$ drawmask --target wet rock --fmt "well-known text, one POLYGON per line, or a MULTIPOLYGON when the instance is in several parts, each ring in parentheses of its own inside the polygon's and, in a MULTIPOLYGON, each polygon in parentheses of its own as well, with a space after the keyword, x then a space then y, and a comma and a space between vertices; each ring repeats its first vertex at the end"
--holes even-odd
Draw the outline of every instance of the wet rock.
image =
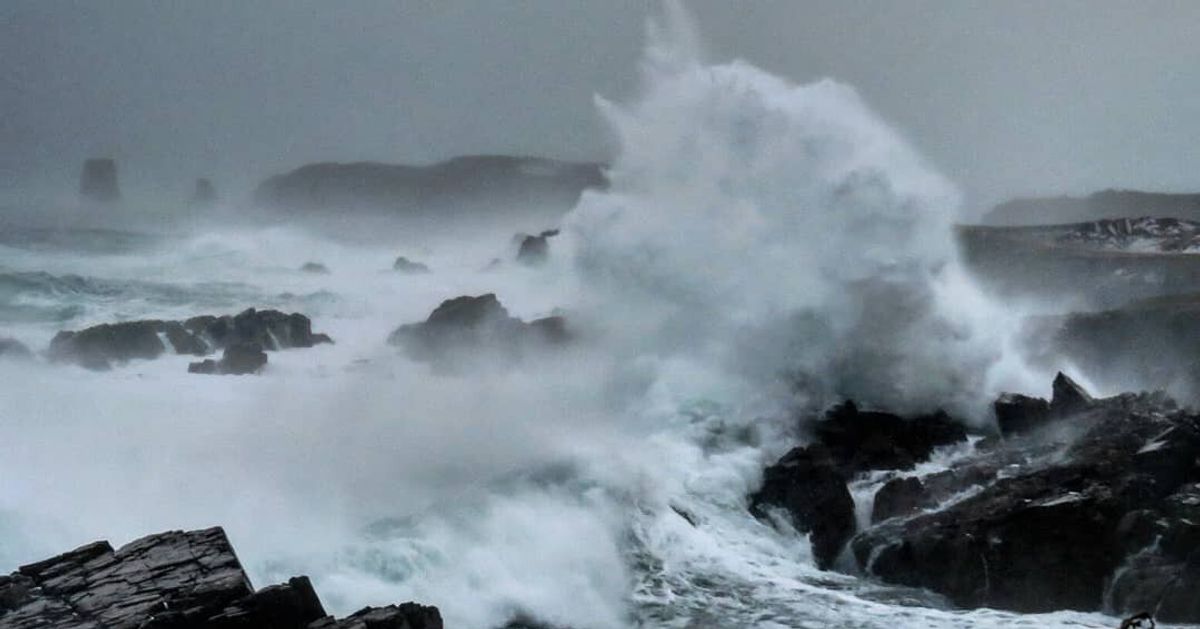
POLYGON ((1049 402, 1043 399, 1014 393, 1004 393, 993 404, 998 429, 1003 437, 1027 432, 1044 425, 1048 422, 1051 416, 1049 402))
POLYGON ((377 609, 370 607, 340 621, 328 616, 307 577, 294 577, 284 584, 254 590, 222 528, 184 532, 174 531, 144 537, 116 550, 106 542, 97 542, 43 561, 23 566, 7 577, 0 577, 0 628, 13 629, 52 627, 59 629, 133 628, 160 629, 302 629, 313 627, 344 629, 403 627, 410 629, 442 629, 438 609, 409 603, 377 609))
POLYGON ((326 335, 312 332, 311 320, 299 313, 288 314, 274 310, 256 310, 252 308, 232 316, 198 316, 182 322, 153 320, 143 320, 93 326, 80 331, 62 331, 51 342, 48 355, 52 360, 73 363, 92 369, 106 369, 136 359, 155 359, 169 350, 177 354, 201 356, 242 343, 254 343, 271 351, 292 348, 305 348, 333 341, 326 335))
MULTIPOLYGON (((1188 504, 1200 505, 1200 495, 1193 496, 1192 484, 1200 481, 1200 417, 1181 410, 1154 394, 1124 395, 1096 401, 1072 386, 1057 386, 1054 415, 1071 417, 1053 436, 1061 441, 1020 438, 1010 440, 981 455, 989 464, 969 467, 995 470, 970 479, 983 486, 936 511, 904 519, 886 520, 858 535, 850 545, 861 568, 885 581, 934 590, 962 607, 990 607, 1031 613, 1065 609, 1096 611, 1104 605, 1106 585, 1113 582, 1112 607, 1117 612, 1135 612, 1150 599, 1167 602, 1177 622, 1197 622, 1200 618, 1166 583, 1192 583, 1187 575, 1198 543, 1188 504)), ((928 487, 934 484, 934 476, 922 481, 928 487)), ((956 475, 957 469, 936 476, 956 475)))
POLYGON ((539 265, 545 262, 549 255, 549 244, 548 239, 559 234, 558 229, 544 231, 537 235, 524 235, 521 240, 516 258, 518 262, 528 265, 539 265))
POLYGON ((963 425, 941 412, 929 415, 907 418, 884 412, 861 411, 853 402, 848 401, 830 409, 823 420, 816 423, 812 429, 815 438, 829 449, 835 462, 847 477, 868 470, 911 470, 917 463, 927 460, 935 448, 966 441, 966 432, 963 425))
POLYGON ((121 198, 118 181, 117 163, 112 158, 93 158, 85 161, 83 166, 80 183, 80 195, 84 200, 103 203, 115 202, 121 198))
POLYGON ((1085 412, 1094 406, 1096 400, 1080 385, 1062 372, 1058 372, 1052 384, 1052 398, 1048 403, 1045 399, 1010 393, 1002 394, 993 404, 998 428, 1002 436, 1008 437, 1036 430, 1054 421, 1064 419, 1076 414, 1085 412))
POLYGON ((32 352, 22 343, 14 339, 4 337, 0 337, 0 358, 19 359, 27 359, 32 358, 32 352))
POLYGON ((315 262, 307 262, 299 268, 303 272, 315 274, 329 274, 329 269, 323 264, 315 262))
POLYGON ((393 265, 393 270, 410 274, 422 274, 431 272, 429 267, 423 263, 412 261, 403 256, 399 256, 395 261, 393 265))
POLYGON ((570 339, 563 317, 549 317, 528 323, 511 316, 493 293, 477 296, 462 296, 442 302, 424 322, 402 325, 389 336, 388 343, 402 347, 414 359, 427 361, 444 367, 457 368, 487 357, 500 358, 509 363, 521 360, 529 352, 556 346, 570 339))
POLYGON ((904 477, 891 480, 881 487, 874 496, 871 520, 873 524, 895 517, 907 516, 932 505, 929 495, 920 479, 915 477, 904 477))
POLYGON ((217 361, 210 359, 189 364, 188 373, 215 375, 246 375, 258 373, 268 363, 268 357, 260 344, 253 342, 241 342, 226 347, 221 360, 217 361))
POLYGON ((1049 405, 1051 413, 1061 417, 1076 413, 1087 411, 1094 405, 1095 400, 1084 388, 1062 372, 1058 372, 1052 384, 1052 398, 1049 405))
POLYGON ((769 518, 771 508, 781 509, 796 530, 809 534, 816 564, 822 569, 829 569, 855 531, 856 527, 854 503, 845 480, 829 451, 820 445, 794 448, 779 461, 765 470, 762 488, 750 496, 750 512, 760 519, 769 518))
POLYGON ((136 359, 153 359, 158 357, 167 349, 159 335, 166 327, 164 321, 152 320, 144 320, 107 324, 100 324, 77 332, 69 331, 59 332, 52 340, 47 354, 52 360, 72 362, 91 369, 109 369, 116 363, 123 363, 136 359))

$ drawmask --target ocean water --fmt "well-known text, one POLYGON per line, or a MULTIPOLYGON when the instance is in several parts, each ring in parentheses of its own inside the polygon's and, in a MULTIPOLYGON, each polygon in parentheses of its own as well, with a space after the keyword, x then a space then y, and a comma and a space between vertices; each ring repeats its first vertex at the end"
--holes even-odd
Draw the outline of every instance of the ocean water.
MULTIPOLYGON (((956 611, 931 593, 884 585, 856 573, 848 560, 834 573, 815 569, 804 536, 757 521, 745 509, 763 469, 796 443, 795 412, 847 395, 890 408, 950 407, 972 422, 986 421, 979 409, 998 390, 1049 382, 1007 351, 1014 315, 989 304, 957 268, 949 231, 957 212, 957 191, 848 87, 832 81, 796 86, 744 63, 707 64, 686 16, 676 8, 650 30, 641 93, 629 102, 597 104, 621 143, 607 192, 588 192, 565 218, 547 266, 515 265, 510 233, 412 233, 402 225, 363 240, 301 225, 97 229, 6 226, 0 240, 0 331, 42 351, 56 331, 119 320, 233 313, 250 306, 303 312, 337 344, 272 353, 265 373, 254 377, 207 377, 185 373, 188 357, 170 356, 99 372, 45 362, 0 361, 0 572, 101 537, 118 545, 154 531, 223 525, 258 587, 307 573, 331 612, 409 600, 438 605, 450 628, 487 629, 521 616, 562 627, 1116 627, 1115 617, 1072 612, 1025 616, 992 610, 956 611), (490 292, 525 320, 564 311, 578 337, 569 348, 512 365, 485 355, 478 369, 446 374, 408 359, 384 341, 399 324, 420 321, 443 299, 490 292), (397 255, 429 264, 433 273, 411 276, 390 270, 397 255), (309 260, 327 265, 328 275, 298 271, 309 260)), ((922 470, 942 470, 962 453, 945 452, 922 470)), ((864 504, 879 483, 867 481, 853 487, 864 504)))

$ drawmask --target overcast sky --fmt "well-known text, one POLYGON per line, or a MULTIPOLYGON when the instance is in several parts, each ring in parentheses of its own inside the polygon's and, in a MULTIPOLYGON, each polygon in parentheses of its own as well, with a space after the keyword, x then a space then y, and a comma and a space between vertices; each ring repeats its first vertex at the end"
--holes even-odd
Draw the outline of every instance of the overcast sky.
MULTIPOLYGON (((632 0, 193 0, 0 0, 0 183, 74 186, 81 159, 95 154, 119 157, 124 179, 184 194, 196 176, 212 176, 231 195, 245 194, 261 177, 308 162, 322 160, 430 161, 462 153, 523 153, 575 159, 604 159, 612 149, 593 109, 594 93, 620 99, 634 89, 644 21, 657 4, 632 0)), ((1200 1, 890 1, 769 1, 691 0, 713 60, 741 58, 800 83, 828 75, 856 86, 875 109, 904 132, 933 163, 963 187, 973 208, 1016 194, 1078 192, 1107 187, 1200 191, 1200 1)))

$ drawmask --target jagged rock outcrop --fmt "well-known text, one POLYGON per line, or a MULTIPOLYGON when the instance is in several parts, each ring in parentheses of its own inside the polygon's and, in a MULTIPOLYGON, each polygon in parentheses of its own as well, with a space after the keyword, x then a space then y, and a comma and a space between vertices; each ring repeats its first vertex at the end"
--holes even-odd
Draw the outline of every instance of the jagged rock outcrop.
POLYGON ((395 261, 393 265, 393 270, 404 273, 413 274, 422 274, 431 272, 429 267, 423 263, 412 261, 403 256, 399 256, 395 261))
POLYGON ((255 202, 261 206, 293 210, 379 210, 398 214, 445 216, 452 213, 483 211, 495 212, 504 207, 519 208, 526 211, 533 206, 550 206, 563 213, 574 206, 583 190, 607 185, 600 164, 567 162, 527 157, 482 155, 459 157, 427 166, 397 165, 374 163, 324 163, 307 165, 285 174, 272 177, 261 184, 255 194, 255 202))
MULTIPOLYGON (((796 529, 809 534, 817 566, 829 569, 856 531, 855 507, 847 483, 857 475, 874 470, 910 470, 918 463, 928 460, 936 448, 963 442, 967 437, 963 425, 941 412, 909 418, 878 411, 862 411, 850 400, 829 409, 820 420, 805 422, 814 441, 813 445, 794 448, 776 463, 765 470, 763 484, 749 499, 751 512, 761 519, 769 516, 771 507, 783 509, 796 529)), ((901 508, 898 496, 896 505, 887 504, 886 494, 881 511, 901 508)))
POLYGON ((565 320, 559 316, 546 317, 527 323, 510 315, 493 293, 476 296, 462 296, 442 302, 424 322, 402 325, 387 338, 390 344, 400 346, 414 359, 427 361, 443 367, 457 368, 482 360, 499 358, 506 362, 519 361, 525 354, 563 344, 570 339, 565 320))
POLYGON ((118 181, 118 173, 116 161, 110 158, 93 158, 85 161, 82 170, 79 190, 81 198, 93 202, 106 203, 118 201, 121 196, 118 181))
POLYGON ((520 263, 532 266, 540 265, 546 261, 549 256, 549 238, 559 235, 559 230, 554 229, 544 231, 537 235, 522 235, 516 259, 520 263))
POLYGON ((1195 592, 1200 585, 1194 574, 1198 540, 1190 504, 1200 504, 1200 496, 1193 496, 1195 483, 1200 482, 1200 416, 1179 409, 1159 394, 1127 394, 1096 401, 1064 377, 1054 389, 1066 412, 1051 412, 1054 430, 1018 434, 979 454, 979 459, 921 480, 938 508, 906 518, 891 518, 859 534, 850 545, 862 569, 888 582, 931 589, 963 607, 990 607, 1025 612, 1043 612, 1061 609, 1102 610, 1125 614, 1151 609, 1161 621, 1200 622, 1193 597, 1182 593, 1195 592))
POLYGON ((32 352, 22 343, 14 339, 0 336, 0 358, 13 359, 27 359, 32 358, 32 352))
POLYGON ((1009 436, 1035 430, 1055 420, 1066 418, 1073 414, 1085 412, 1095 405, 1095 400, 1083 387, 1062 372, 1058 372, 1052 384, 1052 398, 1048 403, 1045 399, 1012 393, 1003 393, 993 404, 998 428, 1002 436, 1009 436))
POLYGON ((771 508, 777 508, 786 514, 792 525, 798 531, 809 534, 814 558, 819 569, 829 569, 855 531, 855 507, 845 479, 828 450, 820 445, 794 448, 776 463, 765 470, 762 487, 750 497, 750 511, 758 518, 769 518, 771 508))
POLYGON ((222 528, 188 531, 174 531, 147 536, 115 550, 106 542, 96 542, 46 560, 23 566, 7 577, 0 577, 0 629, 28 629, 52 627, 56 629, 333 629, 441 629, 443 625, 438 609, 414 604, 365 609, 339 621, 328 616, 307 577, 291 578, 287 583, 254 590, 222 528))
POLYGON ((255 343, 268 350, 311 347, 317 344, 333 342, 327 335, 312 332, 310 319, 299 313, 288 314, 274 310, 258 310, 251 308, 234 315, 214 316, 208 314, 183 321, 141 320, 93 326, 79 331, 64 331, 57 334, 51 342, 47 355, 53 360, 74 363, 92 369, 104 369, 136 359, 155 359, 170 349, 176 354, 203 355, 241 343, 255 343))
POLYGON ((227 346, 224 350, 222 358, 218 361, 209 359, 203 361, 190 363, 188 369, 189 373, 216 375, 246 375, 258 373, 268 363, 268 357, 260 344, 253 342, 240 342, 227 346))
POLYGON ((835 462, 847 477, 869 470, 909 470, 917 463, 927 460, 935 448, 965 441, 967 437, 965 426, 942 412, 909 418, 878 411, 862 411, 850 400, 827 411, 823 420, 813 423, 811 430, 816 440, 828 448, 835 462))

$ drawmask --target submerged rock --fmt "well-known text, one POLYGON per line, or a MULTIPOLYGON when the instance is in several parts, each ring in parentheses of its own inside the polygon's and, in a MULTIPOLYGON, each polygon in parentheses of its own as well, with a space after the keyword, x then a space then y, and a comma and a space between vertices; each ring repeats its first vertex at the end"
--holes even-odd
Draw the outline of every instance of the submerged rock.
POLYGON ((211 180, 207 178, 198 178, 195 183, 194 190, 190 201, 193 205, 202 206, 208 206, 214 204, 217 200, 217 194, 215 186, 211 180))
POLYGON ((303 272, 315 274, 329 274, 329 269, 323 264, 315 262, 307 262, 299 268, 303 272))
POLYGON ((405 273, 414 274, 422 274, 431 272, 429 267, 423 263, 412 261, 403 256, 399 256, 395 261, 393 265, 393 270, 405 273))
POLYGON ((1200 622, 1200 611, 1193 602, 1198 581, 1191 575, 1200 544, 1191 504, 1200 506, 1194 483, 1200 482, 1200 416, 1181 410, 1158 394, 1124 395, 1097 401, 1063 375, 1056 379, 1055 399, 1045 405, 1026 404, 1049 415, 1042 420, 1055 424, 1055 431, 1018 434, 980 455, 984 462, 955 465, 979 473, 953 482, 957 469, 929 476, 922 483, 928 487, 952 479, 939 493, 976 488, 935 511, 885 521, 859 534, 850 545, 861 568, 888 582, 931 589, 963 607, 988 607, 1032 613, 1066 609, 1097 611, 1104 607, 1106 589, 1112 584, 1107 611, 1126 614, 1152 608, 1160 620, 1200 622))
POLYGON ((827 449, 820 445, 794 448, 775 464, 765 469, 762 487, 750 497, 750 512, 761 519, 769 517, 771 508, 781 509, 797 531, 810 534, 813 555, 819 568, 829 569, 855 532, 856 527, 854 503, 844 478, 827 449))
POLYGON ((256 310, 252 308, 232 316, 199 316, 183 321, 143 320, 93 326, 80 331, 64 331, 57 334, 51 342, 48 355, 52 360, 73 363, 92 369, 104 369, 136 359, 155 359, 170 349, 173 353, 200 356, 241 343, 255 343, 268 350, 311 347, 317 344, 333 342, 327 335, 312 333, 310 318, 298 313, 287 314, 274 310, 256 310))
POLYGON ((440 629, 444 626, 437 608, 413 604, 365 609, 340 621, 327 615, 307 576, 291 578, 287 583, 254 590, 222 528, 183 532, 175 531, 147 536, 115 550, 106 542, 96 542, 46 560, 23 566, 7 577, 0 576, 0 627, 7 629, 30 629, 48 627, 59 629, 133 628, 174 629, 307 629, 356 629, 377 628, 440 629))
POLYGON ((428 361, 444 367, 460 367, 471 361, 488 357, 497 357, 509 362, 520 360, 526 353, 555 346, 568 341, 570 336, 563 318, 556 316, 540 319, 527 323, 510 315, 493 293, 476 296, 462 296, 442 302, 424 322, 402 325, 389 336, 388 343, 402 347, 414 359, 428 361))
POLYGON ((190 363, 188 369, 189 373, 216 375, 245 375, 257 373, 268 363, 268 357, 260 344, 253 342, 239 342, 225 348, 223 355, 220 361, 209 359, 198 362, 190 363))

